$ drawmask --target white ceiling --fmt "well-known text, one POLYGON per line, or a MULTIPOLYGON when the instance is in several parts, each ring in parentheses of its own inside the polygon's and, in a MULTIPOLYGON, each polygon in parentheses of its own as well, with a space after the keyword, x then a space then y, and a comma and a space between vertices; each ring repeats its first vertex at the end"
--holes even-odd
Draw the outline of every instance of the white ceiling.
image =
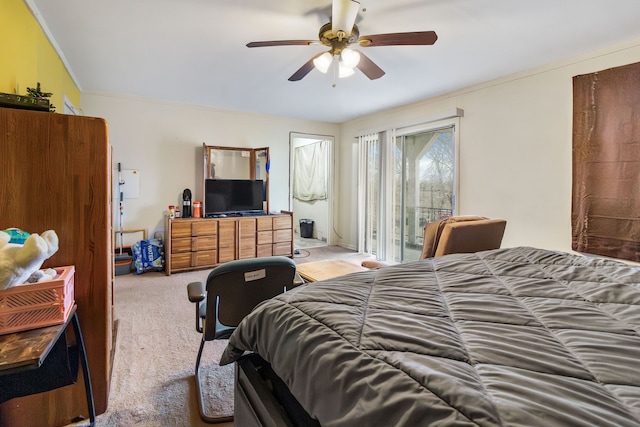
POLYGON ((47 26, 83 92, 140 96, 227 109, 339 123, 367 114, 402 105, 640 37, 640 0, 360 0, 361 10, 357 22, 361 35, 428 30, 433 30, 440 36, 434 46, 369 47, 362 50, 387 73, 381 79, 371 81, 358 71, 350 78, 338 80, 314 70, 299 82, 289 82, 287 78, 314 55, 328 49, 321 45, 248 48, 244 46, 251 41, 294 39, 318 40, 318 29, 329 20, 332 0, 27 0, 47 26))

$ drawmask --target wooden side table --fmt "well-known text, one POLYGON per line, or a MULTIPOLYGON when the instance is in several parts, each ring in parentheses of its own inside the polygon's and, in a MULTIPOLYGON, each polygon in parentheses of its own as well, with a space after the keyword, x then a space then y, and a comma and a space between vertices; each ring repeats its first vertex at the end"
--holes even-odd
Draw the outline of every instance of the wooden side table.
POLYGON ((0 403, 10 399, 48 391, 57 388, 73 384, 77 381, 78 367, 78 359, 82 368, 89 416, 90 426, 95 426, 95 410, 91 382, 84 344, 76 311, 78 305, 74 305, 65 323, 58 325, 13 333, 0 336, 0 403), (73 327, 75 335, 75 345, 68 346, 67 342, 66 331, 70 323, 73 327))
POLYGON ((312 282, 324 280, 356 272, 367 271, 368 269, 359 265, 338 259, 332 259, 328 260, 318 261, 298 264, 296 268, 299 275, 305 280, 309 282, 312 282))

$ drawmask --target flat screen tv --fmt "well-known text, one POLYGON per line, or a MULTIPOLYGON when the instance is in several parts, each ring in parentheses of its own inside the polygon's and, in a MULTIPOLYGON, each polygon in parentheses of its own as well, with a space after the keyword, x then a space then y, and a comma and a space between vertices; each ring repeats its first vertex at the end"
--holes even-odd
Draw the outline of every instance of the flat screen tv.
POLYGON ((264 189, 264 184, 262 180, 220 179, 205 179, 205 204, 204 208, 205 216, 209 217, 222 214, 237 213, 245 211, 263 211, 264 189))

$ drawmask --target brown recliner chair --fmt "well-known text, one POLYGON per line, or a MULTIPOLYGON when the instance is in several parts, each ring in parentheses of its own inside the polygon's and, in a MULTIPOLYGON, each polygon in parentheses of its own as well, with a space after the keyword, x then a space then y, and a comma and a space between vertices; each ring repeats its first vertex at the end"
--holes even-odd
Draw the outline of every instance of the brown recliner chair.
MULTIPOLYGON (((491 219, 484 217, 467 215, 469 216, 457 216, 425 224, 423 250, 419 259, 423 259, 457 253, 471 253, 500 248, 506 225, 506 219, 491 219)), ((363 261, 362 266, 369 268, 377 268, 388 264, 378 261, 363 261)))

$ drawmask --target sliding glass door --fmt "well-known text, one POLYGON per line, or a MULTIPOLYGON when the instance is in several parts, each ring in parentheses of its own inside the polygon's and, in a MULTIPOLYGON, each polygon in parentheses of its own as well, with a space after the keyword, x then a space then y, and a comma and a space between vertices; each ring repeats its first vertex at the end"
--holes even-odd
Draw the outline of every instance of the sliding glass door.
POLYGON ((361 226, 360 242, 361 251, 377 255, 378 259, 405 262, 419 259, 423 244, 423 231, 426 223, 451 216, 456 210, 455 197, 457 183, 456 122, 450 121, 436 125, 402 129, 361 137, 360 190, 361 226))
POLYGON ((391 235, 393 259, 401 262, 418 260, 423 246, 423 231, 426 223, 451 216, 454 208, 454 182, 455 156, 454 127, 450 127, 397 136, 394 141, 393 160, 394 167, 393 182, 393 227, 390 231, 391 235))

